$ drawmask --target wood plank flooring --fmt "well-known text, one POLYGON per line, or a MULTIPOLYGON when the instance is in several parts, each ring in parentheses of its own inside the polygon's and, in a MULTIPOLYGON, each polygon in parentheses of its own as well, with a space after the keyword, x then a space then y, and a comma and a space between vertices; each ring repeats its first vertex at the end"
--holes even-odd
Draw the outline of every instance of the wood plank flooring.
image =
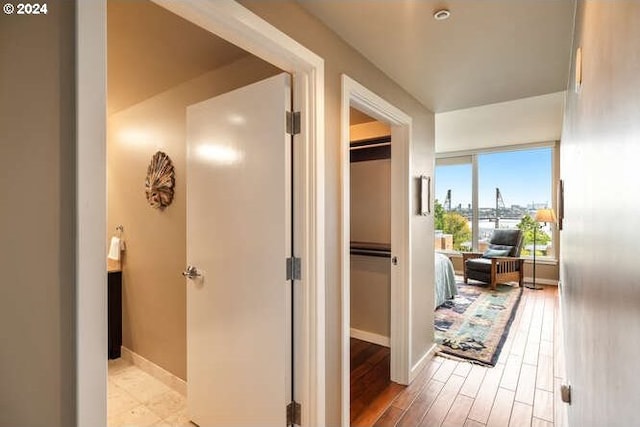
POLYGON ((372 425, 387 408, 389 404, 404 387, 390 381, 390 349, 353 338, 350 339, 350 389, 351 395, 350 418, 352 425, 372 425))
POLYGON ((437 357, 428 363, 411 385, 405 387, 379 380, 366 380, 367 373, 388 374, 388 349, 363 350, 370 345, 352 342, 352 390, 351 425, 386 427, 390 426, 457 427, 522 427, 533 426, 566 427, 565 408, 559 397, 559 386, 564 375, 563 352, 560 336, 561 329, 556 286, 546 286, 543 290, 524 290, 522 299, 496 367, 489 368, 437 357), (378 366, 384 360, 387 364, 384 369, 378 366))

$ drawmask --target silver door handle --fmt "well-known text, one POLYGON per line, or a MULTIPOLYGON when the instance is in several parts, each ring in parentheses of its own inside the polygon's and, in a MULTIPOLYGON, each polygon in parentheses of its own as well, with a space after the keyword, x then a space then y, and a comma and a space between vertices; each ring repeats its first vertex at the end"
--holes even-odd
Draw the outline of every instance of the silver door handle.
POLYGON ((186 270, 182 272, 182 275, 187 278, 193 280, 197 278, 202 276, 202 274, 198 271, 196 267, 194 266, 188 265, 190 266, 187 266, 186 270))

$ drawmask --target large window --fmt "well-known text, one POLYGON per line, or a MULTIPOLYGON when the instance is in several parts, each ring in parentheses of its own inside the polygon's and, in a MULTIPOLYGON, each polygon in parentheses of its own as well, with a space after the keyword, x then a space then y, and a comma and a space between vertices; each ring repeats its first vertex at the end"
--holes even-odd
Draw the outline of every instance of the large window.
POLYGON ((436 198, 436 250, 451 250, 462 251, 473 250, 484 251, 494 229, 521 228, 524 232, 523 257, 532 255, 535 241, 536 256, 554 257, 552 224, 539 224, 534 221, 536 210, 544 208, 552 208, 552 191, 554 146, 537 146, 518 150, 481 152, 460 156, 437 159, 435 176, 436 198))

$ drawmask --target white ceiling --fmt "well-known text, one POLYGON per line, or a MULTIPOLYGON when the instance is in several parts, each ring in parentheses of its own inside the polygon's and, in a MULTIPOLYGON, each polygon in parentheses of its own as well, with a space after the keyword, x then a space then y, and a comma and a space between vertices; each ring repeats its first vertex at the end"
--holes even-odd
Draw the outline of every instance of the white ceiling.
POLYGON ((296 0, 306 9, 318 18, 432 111, 443 112, 546 94, 565 90, 568 79, 574 8, 574 0, 296 0), (434 21, 433 12, 439 8, 448 8, 452 16, 446 21, 434 21))

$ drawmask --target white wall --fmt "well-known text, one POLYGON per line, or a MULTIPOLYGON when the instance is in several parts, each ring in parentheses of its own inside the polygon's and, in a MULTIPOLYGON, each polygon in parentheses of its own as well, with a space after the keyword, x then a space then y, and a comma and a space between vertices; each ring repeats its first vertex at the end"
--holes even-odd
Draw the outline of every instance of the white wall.
POLYGON ((436 140, 435 149, 437 153, 452 152, 537 142, 556 141, 561 138, 563 110, 565 92, 558 92, 545 95, 436 114, 435 119, 436 140))
POLYGON ((562 303, 568 380, 573 387, 572 404, 568 407, 569 425, 575 427, 623 427, 640 425, 640 391, 638 368, 638 357, 640 353, 640 275, 638 269, 638 241, 640 226, 640 196, 638 170, 640 155, 640 2, 580 1, 578 7, 574 47, 582 46, 583 68, 583 81, 580 95, 571 90, 568 94, 562 146, 561 175, 565 183, 565 223, 561 236, 562 250, 561 257, 562 303))

